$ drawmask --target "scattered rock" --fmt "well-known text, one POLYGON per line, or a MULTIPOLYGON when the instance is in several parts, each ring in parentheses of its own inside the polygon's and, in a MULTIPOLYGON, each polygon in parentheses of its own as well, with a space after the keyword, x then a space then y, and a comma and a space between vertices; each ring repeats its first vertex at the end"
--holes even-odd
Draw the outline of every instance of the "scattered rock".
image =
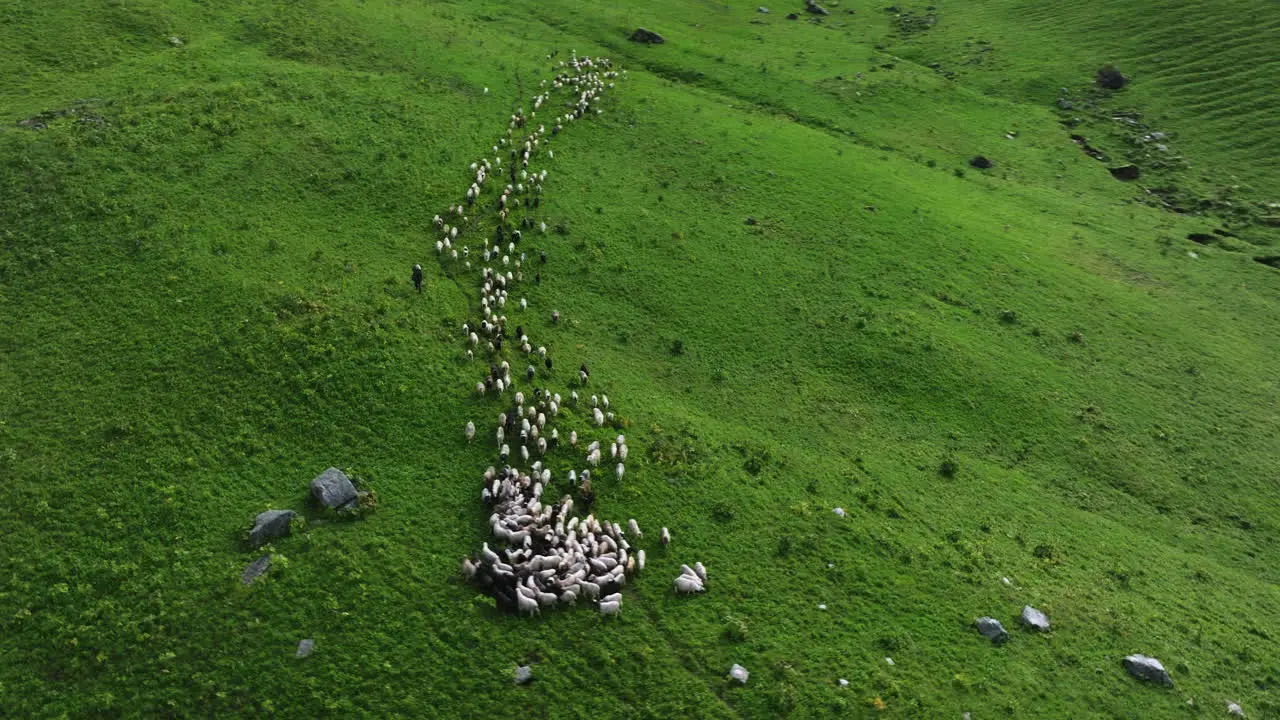
POLYGON ((346 474, 336 468, 331 467, 311 481, 311 495, 314 500, 325 507, 336 509, 340 509, 348 506, 357 500, 358 495, 356 489, 346 474))
POLYGON ((1238 717, 1244 717, 1244 713, 1242 707, 1238 703, 1232 702, 1227 702, 1227 710, 1230 715, 1238 717))
POLYGON ((91 105, 102 101, 96 98, 89 98, 73 101, 70 107, 56 110, 46 111, 31 117, 18 121, 17 125, 23 128, 37 131, 46 129, 49 123, 57 119, 65 117, 77 117, 82 124, 88 125, 105 126, 106 120, 92 111, 91 105))
POLYGON ((1041 632, 1048 632, 1050 629, 1050 624, 1046 615, 1042 612, 1028 605, 1023 608, 1021 615, 1021 619, 1023 623, 1041 632))
POLYGON ((1000 644, 1008 640, 1008 634, 999 621, 989 617, 980 617, 975 621, 975 625, 980 634, 991 641, 995 644, 1000 644))
POLYGON ((526 665, 517 667, 514 674, 514 682, 518 685, 524 685, 530 683, 533 679, 533 672, 531 667, 526 665))
POLYGON ((824 16, 829 15, 829 12, 815 0, 806 0, 806 10, 810 13, 824 16))
POLYGON ((291 510, 269 510, 259 514, 256 518, 254 527, 250 531, 249 538, 250 544, 256 548, 271 539, 290 535, 290 523, 297 513, 291 510))
POLYGON ((1135 677, 1142 680, 1159 683, 1168 686, 1173 686, 1172 679, 1161 663, 1156 659, 1140 654, 1134 654, 1124 658, 1122 664, 1129 673, 1135 677))
POLYGON ((1124 88, 1129 82, 1129 78, 1121 73, 1114 65, 1108 64, 1098 70, 1096 76, 1096 83, 1101 87, 1112 90, 1118 90, 1124 88))
POLYGON ((731 668, 729 674, 729 678, 744 686, 747 682, 749 677, 749 673, 745 668, 738 664, 734 664, 731 668))
POLYGON ((173 47, 180 47, 184 45, 184 43, 178 36, 172 36, 168 38, 169 44, 173 47))
POLYGON ((993 167, 994 163, 984 156, 979 155, 972 158, 968 163, 973 167, 979 169, 989 169, 993 167))
POLYGON ((659 34, 644 28, 637 28, 632 34, 629 39, 634 42, 650 44, 662 44, 666 40, 659 34))
POLYGON ((1109 171, 1116 180, 1126 181, 1132 181, 1138 179, 1140 175, 1140 168, 1132 164, 1122 166, 1113 168, 1109 168, 1109 171))
POLYGON ((308 656, 313 652, 315 644, 314 639, 307 638, 299 641, 295 657, 300 659, 308 656))
POLYGON ((250 585, 259 577, 267 572, 271 563, 269 555, 264 555, 248 565, 242 573, 241 579, 243 584, 250 585))

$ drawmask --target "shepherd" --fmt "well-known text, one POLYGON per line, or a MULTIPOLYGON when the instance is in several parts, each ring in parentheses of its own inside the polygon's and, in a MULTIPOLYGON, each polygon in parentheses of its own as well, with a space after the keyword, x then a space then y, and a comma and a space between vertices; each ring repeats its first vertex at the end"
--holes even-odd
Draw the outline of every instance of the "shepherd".
POLYGON ((412 276, 412 280, 418 293, 422 292, 423 271, 420 264, 415 264, 413 267, 412 276))

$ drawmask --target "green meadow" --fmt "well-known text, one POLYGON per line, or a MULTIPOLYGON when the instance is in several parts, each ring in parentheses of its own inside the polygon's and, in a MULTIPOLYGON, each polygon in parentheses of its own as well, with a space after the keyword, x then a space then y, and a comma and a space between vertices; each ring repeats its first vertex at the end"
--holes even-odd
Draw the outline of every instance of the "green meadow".
MULTIPOLYGON (((1280 717, 1280 89, 1280 17, 1266 0, 826 2, 826 17, 792 4, 663 0, 642 2, 357 0, 0 0, 0 716, 19 718, 177 717, 632 718, 1213 718, 1237 701, 1249 718, 1280 717), (490 539, 480 474, 499 462, 491 428, 502 404, 473 390, 491 360, 466 358, 462 323, 478 320, 477 268, 438 260, 432 216, 460 201, 480 160, 571 52, 608 56, 627 76, 604 95, 603 114, 571 123, 555 138, 541 208, 548 233, 526 232, 523 249, 549 261, 511 292, 530 306, 506 309, 557 362, 537 383, 568 395, 581 362, 592 369, 586 393, 608 393, 620 429, 592 427, 585 402, 553 423, 603 443, 623 431, 632 450, 624 480, 599 472, 594 513, 644 527, 649 566, 625 587, 621 617, 605 618, 587 603, 520 619, 462 580, 458 562, 490 539), (335 465, 376 493, 377 509, 353 520, 309 507, 308 482, 335 465), (278 507, 301 513, 293 533, 255 552, 244 541, 257 513, 278 507), (1159 658, 1174 687, 1136 681, 1120 664, 1132 652, 1159 658), (698 560, 709 568, 707 593, 677 597, 671 579, 698 560), (995 646, 972 628, 979 615, 1000 619, 1012 638, 995 646), (1111 63, 1131 79, 1123 90, 1100 90, 1093 75, 1111 63), (1036 634, 1017 620, 1024 604, 1044 610, 1054 629, 1036 634), (267 553, 270 572, 246 586, 240 572, 267 553), (627 41, 636 26, 662 33, 661 46, 627 41), (734 662, 752 672, 745 687, 725 678, 734 662), (1122 183, 1107 171, 1130 163, 1142 176, 1122 183), (427 273, 421 295, 408 280, 415 262, 427 273), (518 665, 534 668, 531 685, 512 684, 518 665), (313 655, 294 658, 300 639, 315 639, 313 655)), ((582 452, 553 451, 557 497, 582 452)), ((517 375, 527 359, 510 345, 501 351, 517 375)))

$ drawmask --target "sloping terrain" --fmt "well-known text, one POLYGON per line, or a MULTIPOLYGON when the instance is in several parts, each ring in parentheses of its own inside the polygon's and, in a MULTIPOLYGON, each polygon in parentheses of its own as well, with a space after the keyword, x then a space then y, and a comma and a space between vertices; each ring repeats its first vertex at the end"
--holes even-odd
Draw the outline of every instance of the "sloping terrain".
MULTIPOLYGON (((1234 700, 1253 718, 1280 714, 1278 544, 1280 273, 1254 258, 1280 255, 1267 203, 1280 201, 1274 117, 1277 25, 1266 3, 935 4, 830 3, 823 19, 793 7, 706 3, 449 2, 0 2, 0 528, 6 544, 0 559, 0 685, 12 716, 795 717, 1216 717, 1234 700), (607 55, 628 71, 598 116, 559 135, 541 212, 554 230, 527 242, 549 255, 523 321, 556 350, 558 388, 588 361, 594 387, 613 398, 633 450, 625 480, 597 483, 597 512, 673 531, 670 548, 656 546, 616 620, 585 606, 528 619, 506 615, 458 576, 458 561, 488 537, 478 478, 498 458, 490 436, 462 440, 467 420, 487 429, 499 406, 467 391, 484 371, 465 359, 461 323, 475 315, 474 277, 436 261, 431 217, 461 199, 475 161, 569 51, 607 55), (307 482, 330 464, 349 470, 377 492, 377 512, 349 522, 306 510, 307 482), (271 572, 246 588, 244 533, 260 510, 304 509, 307 525, 271 546, 271 572), (1116 113, 1166 134, 1179 163, 1152 165, 1116 113), (1162 659, 1175 688, 1142 685, 1124 673, 1119 658, 1138 651, 1162 659), (694 559, 710 568, 708 593, 676 598, 669 581, 694 559), (1091 90, 1094 71, 1110 61, 1133 79, 1116 94, 1091 90), (1001 619, 1014 637, 997 648, 970 627, 981 614, 1001 619), (1023 632, 1016 617, 1026 603, 1048 612, 1052 633, 1023 632), (1166 196, 1204 209, 1169 212, 1139 187, 1177 186, 1166 196), (1113 180, 1108 165, 1143 164, 1138 185, 1113 180), (1099 164, 1069 138, 1078 131, 1116 162, 1099 164), (663 33, 663 46, 627 42, 636 25, 663 33), (745 688, 724 680, 733 662, 753 672, 745 688), (517 689, 510 672, 527 663, 538 679, 517 689), (428 271, 422 296, 408 282, 414 262, 428 271), (313 656, 293 658, 300 638, 317 640, 313 656)), ((563 423, 594 439, 613 437, 571 412, 563 423)))

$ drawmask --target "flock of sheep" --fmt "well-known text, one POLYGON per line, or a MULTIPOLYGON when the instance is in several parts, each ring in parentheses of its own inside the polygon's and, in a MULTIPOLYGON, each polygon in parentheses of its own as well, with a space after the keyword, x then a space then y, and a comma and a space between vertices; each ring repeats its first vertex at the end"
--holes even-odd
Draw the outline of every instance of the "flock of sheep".
MULTIPOLYGON (((440 236, 435 247, 443 262, 462 262, 468 271, 472 269, 472 248, 458 243, 463 231, 479 227, 469 212, 494 211, 497 217, 494 240, 484 240, 479 249, 480 320, 461 326, 468 361, 480 354, 491 362, 487 373, 475 383, 476 394, 495 397, 502 403, 493 435, 502 469, 492 466, 485 471, 479 497, 492 511, 489 522, 495 548, 485 542, 478 554, 461 560, 464 577, 492 595, 501 608, 529 615, 540 614, 542 608, 573 604, 580 599, 597 603, 601 615, 619 615, 625 582, 646 567, 646 552, 632 545, 643 536, 635 518, 626 527, 591 515, 574 516, 574 497, 568 493, 553 501, 555 481, 544 459, 554 448, 584 454, 585 467, 567 471, 567 484, 585 505, 594 499, 592 483, 605 452, 599 439, 580 447, 576 430, 563 439, 555 423, 562 412, 586 411, 587 403, 574 388, 566 398, 534 383, 543 375, 550 375, 554 364, 545 345, 535 346, 521 324, 511 330, 506 311, 509 303, 523 312, 529 308, 525 297, 514 303, 510 294, 523 279, 528 255, 520 250, 525 231, 547 233, 547 223, 536 218, 548 170, 530 169, 530 163, 555 159, 550 136, 558 135, 566 125, 592 114, 601 114, 600 99, 625 73, 616 72, 608 58, 578 58, 575 53, 549 82, 544 79, 527 115, 522 107, 511 117, 505 136, 492 148, 495 158, 483 158, 469 165, 473 178, 462 202, 432 220, 440 236), (545 124, 535 124, 537 113, 558 94, 570 96, 545 124), (527 368, 513 378, 510 357, 523 357, 527 368), (530 393, 515 389, 518 377, 531 386, 530 393)), ((704 592, 708 574, 700 562, 683 567, 673 586, 678 594, 704 592)), ((597 428, 619 425, 606 394, 589 396, 591 424, 597 428)), ((628 452, 625 435, 618 435, 607 447, 617 480, 623 480, 628 452)), ((586 388, 591 372, 584 362, 577 371, 577 387, 586 388)), ((468 422, 463 433, 469 442, 476 438, 476 423, 468 422)), ((671 541, 666 527, 659 534, 663 546, 671 541)), ((547 253, 539 252, 539 263, 547 264, 547 253)), ((552 323, 559 323, 559 311, 551 312, 552 323)))

